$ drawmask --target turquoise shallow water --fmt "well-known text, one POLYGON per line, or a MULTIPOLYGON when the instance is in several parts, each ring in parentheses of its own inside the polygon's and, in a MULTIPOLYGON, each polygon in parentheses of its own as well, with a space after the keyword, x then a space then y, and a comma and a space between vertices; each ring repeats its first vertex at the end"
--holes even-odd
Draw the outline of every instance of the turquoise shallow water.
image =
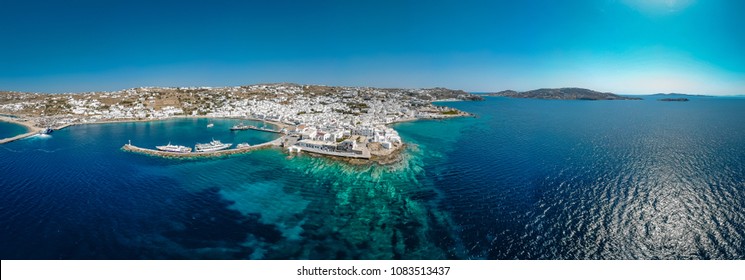
POLYGON ((697 258, 742 259, 745 255, 745 121, 745 99, 702 98, 685 103, 646 101, 583 102, 488 98, 483 102, 457 102, 445 104, 476 113, 479 117, 395 124, 408 146, 402 162, 389 166, 354 166, 305 155, 291 157, 277 150, 261 150, 245 155, 206 160, 170 160, 119 151, 126 141, 145 147, 167 143, 190 145, 215 138, 226 142, 254 144, 274 139, 275 134, 253 131, 230 132, 226 129, 238 120, 214 119, 215 127, 207 128, 208 119, 185 119, 156 122, 76 126, 54 132, 51 137, 37 137, 0 146, 0 256, 4 259, 192 259, 433 259, 450 258, 531 259, 674 259, 697 258))
POLYGON ((12 123, 4 122, 0 121, 0 139, 2 139, 25 133, 27 132, 27 129, 23 126, 12 123))
POLYGON ((3 258, 83 259, 238 258, 313 258, 442 258, 455 257, 449 244, 455 242, 449 235, 447 217, 438 212, 433 202, 412 200, 411 194, 432 191, 420 186, 423 165, 413 152, 404 163, 386 167, 354 167, 326 159, 303 156, 291 158, 277 150, 259 150, 246 155, 206 160, 175 160, 152 157, 120 151, 121 146, 131 140, 133 144, 150 147, 168 142, 187 145, 213 138, 235 143, 246 141, 252 144, 273 140, 277 134, 254 131, 229 132, 227 128, 236 120, 213 120, 215 127, 207 128, 208 119, 184 119, 147 123, 124 123, 77 126, 54 132, 50 137, 29 139, 0 146, 2 187, 0 219, 3 223, 0 251, 3 258), (443 237, 429 236, 432 231, 442 231, 443 237))

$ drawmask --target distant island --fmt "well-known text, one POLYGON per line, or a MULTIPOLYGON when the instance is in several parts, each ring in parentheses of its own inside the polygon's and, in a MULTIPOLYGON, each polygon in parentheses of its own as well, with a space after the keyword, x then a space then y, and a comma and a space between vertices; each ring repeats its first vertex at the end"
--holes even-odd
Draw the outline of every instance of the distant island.
POLYGON ((539 89, 528 91, 520 92, 512 90, 507 90, 494 93, 486 94, 488 96, 498 96, 516 98, 545 99, 562 100, 641 100, 641 98, 620 96, 612 93, 605 93, 582 88, 561 88, 551 89, 545 88, 543 89, 539 89))
POLYGON ((663 99, 658 99, 658 101, 675 102, 682 102, 689 101, 689 99, 687 98, 661 98, 663 99))
POLYGON ((674 96, 693 97, 712 97, 714 96, 706 95, 693 94, 675 93, 657 93, 650 96, 662 96, 660 97, 669 96, 674 96))

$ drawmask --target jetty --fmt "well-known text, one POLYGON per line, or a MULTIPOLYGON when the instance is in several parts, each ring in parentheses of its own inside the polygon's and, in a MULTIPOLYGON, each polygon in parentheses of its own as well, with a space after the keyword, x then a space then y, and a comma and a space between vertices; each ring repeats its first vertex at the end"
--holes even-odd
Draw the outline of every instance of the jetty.
MULTIPOLYGON (((41 134, 40 132, 44 131, 44 128, 39 128, 24 122, 12 121, 15 123, 25 126, 29 132, 21 134, 11 137, 0 139, 0 144, 4 144, 23 139, 27 138, 41 134)), ((54 128, 49 128, 53 131, 64 129, 69 126, 76 125, 74 124, 65 124, 54 128)))
POLYGON ((284 132, 280 129, 274 130, 276 129, 271 129, 264 127, 259 127, 252 125, 244 125, 241 123, 230 128, 231 131, 252 130, 262 131, 267 132, 273 133, 284 134, 284 132))
POLYGON ((29 132, 24 134, 16 135, 17 136, 1 139, 0 140, 0 144, 3 144, 26 138, 29 137, 40 134, 37 132, 29 132))
POLYGON ((179 158, 183 159, 194 158, 223 157, 222 156, 234 155, 247 153, 255 150, 279 146, 282 144, 284 136, 268 142, 267 142, 247 147, 228 149, 208 152, 188 152, 184 153, 163 151, 159 150, 140 147, 130 144, 132 143, 125 144, 122 148, 122 150, 130 152, 143 154, 167 158, 179 158))
POLYGON ((282 131, 278 130, 275 130, 266 128, 262 128, 254 126, 249 126, 248 129, 260 131, 275 133, 282 134, 282 131))
POLYGON ((0 116, 0 121, 12 123, 20 125, 25 127, 28 132, 11 137, 0 139, 0 144, 4 144, 29 137, 40 134, 39 133, 43 128, 36 127, 33 123, 24 119, 11 117, 4 115, 0 116))

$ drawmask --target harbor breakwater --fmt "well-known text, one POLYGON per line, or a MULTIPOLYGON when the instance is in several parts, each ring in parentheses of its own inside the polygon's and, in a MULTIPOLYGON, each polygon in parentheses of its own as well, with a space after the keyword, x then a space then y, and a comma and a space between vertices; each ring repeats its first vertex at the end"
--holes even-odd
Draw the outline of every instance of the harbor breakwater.
POLYGON ((274 140, 267 142, 247 147, 230 149, 208 152, 193 152, 183 153, 163 151, 139 147, 131 144, 125 144, 121 149, 125 151, 143 154, 168 158, 178 158, 183 159, 196 158, 219 157, 247 153, 255 150, 273 147, 279 147, 283 140, 283 136, 274 140))

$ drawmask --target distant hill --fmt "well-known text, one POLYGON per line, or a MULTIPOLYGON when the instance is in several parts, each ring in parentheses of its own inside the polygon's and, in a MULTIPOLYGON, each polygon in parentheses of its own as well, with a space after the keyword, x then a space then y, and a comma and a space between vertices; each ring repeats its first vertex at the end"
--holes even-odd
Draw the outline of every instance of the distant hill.
POLYGON ((563 88, 549 89, 546 88, 540 89, 522 92, 518 92, 513 90, 507 90, 489 94, 486 95, 491 96, 500 96, 516 98, 547 99, 564 100, 641 100, 641 98, 629 97, 622 96, 611 93, 604 93, 582 88, 563 88))

